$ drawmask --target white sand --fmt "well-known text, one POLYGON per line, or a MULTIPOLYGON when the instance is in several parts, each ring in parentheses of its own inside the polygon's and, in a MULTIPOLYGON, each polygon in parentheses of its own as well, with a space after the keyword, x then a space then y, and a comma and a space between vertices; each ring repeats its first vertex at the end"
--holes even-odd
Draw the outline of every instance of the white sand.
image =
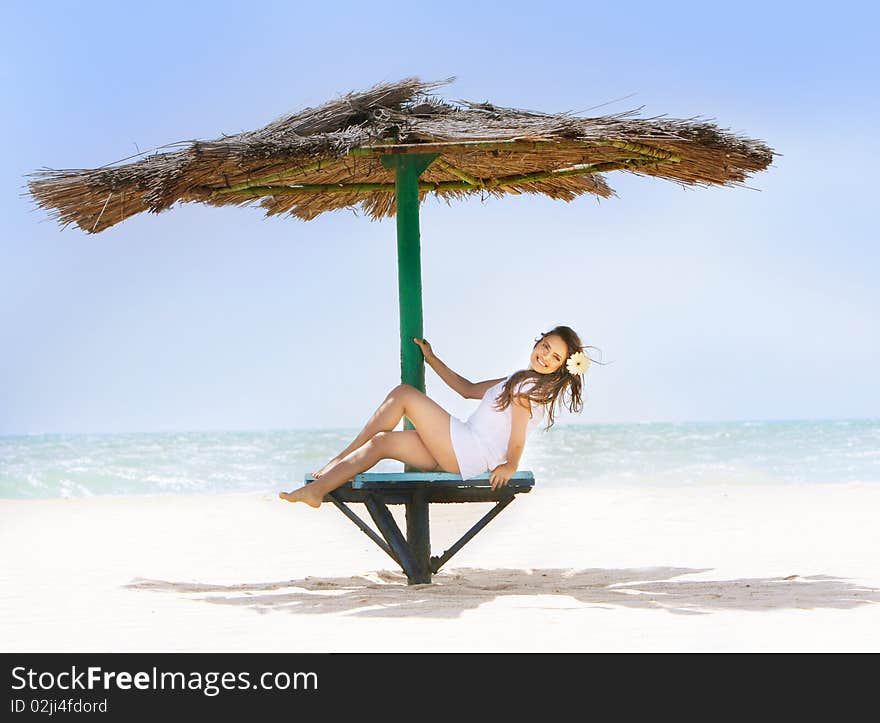
MULTIPOLYGON (((5 651, 623 651, 880 651, 880 485, 848 485, 556 490, 541 488, 519 498, 448 563, 432 586, 408 586, 393 562, 330 504, 316 510, 265 495, 111 497, 37 501, 0 500, 0 650, 5 651)), ((434 554, 449 546, 488 505, 431 505, 434 554)), ((367 519, 363 505, 351 506, 367 519)))

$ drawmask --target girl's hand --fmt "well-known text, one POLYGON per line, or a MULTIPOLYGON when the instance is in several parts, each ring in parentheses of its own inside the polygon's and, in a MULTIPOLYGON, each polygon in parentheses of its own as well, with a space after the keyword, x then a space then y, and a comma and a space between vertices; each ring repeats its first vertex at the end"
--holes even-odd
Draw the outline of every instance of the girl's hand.
POLYGON ((423 339, 413 338, 413 342, 421 349, 425 360, 427 362, 434 358, 434 354, 432 348, 430 344, 427 340, 423 339))
POLYGON ((514 467, 508 463, 504 463, 492 470, 490 478, 491 489, 494 490, 506 485, 516 471, 515 467, 514 467))

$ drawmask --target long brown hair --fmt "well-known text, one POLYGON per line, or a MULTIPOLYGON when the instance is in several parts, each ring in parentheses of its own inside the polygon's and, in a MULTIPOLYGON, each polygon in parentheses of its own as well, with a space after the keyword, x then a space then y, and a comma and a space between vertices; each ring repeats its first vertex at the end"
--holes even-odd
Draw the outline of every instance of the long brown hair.
MULTIPOLYGON (((583 376, 570 374, 564 362, 554 373, 544 374, 531 369, 523 369, 516 372, 508 379, 495 401, 495 410, 502 411, 511 404, 515 390, 524 382, 534 380, 535 384, 528 392, 522 395, 528 397, 530 402, 544 405, 547 411, 548 423, 545 429, 549 430, 554 424, 554 407, 566 405, 571 412, 582 412, 583 376)), ((543 332, 536 340, 535 348, 549 335, 558 335, 568 347, 566 359, 575 353, 596 347, 584 346, 578 334, 568 326, 557 326, 547 332, 543 332)))

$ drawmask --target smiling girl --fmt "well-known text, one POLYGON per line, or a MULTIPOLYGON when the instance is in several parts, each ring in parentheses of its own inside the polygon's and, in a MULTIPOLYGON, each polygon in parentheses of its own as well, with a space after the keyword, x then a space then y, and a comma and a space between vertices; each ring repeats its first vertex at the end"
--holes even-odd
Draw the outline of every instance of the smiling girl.
POLYGON ((467 399, 481 399, 480 407, 464 422, 455 417, 412 385, 400 384, 390 392, 352 443, 314 474, 315 481, 290 492, 280 492, 280 497, 291 502, 303 502, 319 508, 324 496, 383 459, 394 459, 423 471, 443 471, 461 475, 466 480, 489 471, 492 490, 505 485, 516 471, 528 436, 547 417, 549 430, 554 421, 554 407, 566 405, 572 413, 582 411, 583 375, 591 362, 579 337, 569 326, 556 326, 538 338, 531 351, 528 367, 505 377, 473 383, 451 370, 436 356, 426 339, 413 339, 423 352, 425 362, 455 391, 467 399), (412 421, 415 430, 394 431, 404 415, 412 421))

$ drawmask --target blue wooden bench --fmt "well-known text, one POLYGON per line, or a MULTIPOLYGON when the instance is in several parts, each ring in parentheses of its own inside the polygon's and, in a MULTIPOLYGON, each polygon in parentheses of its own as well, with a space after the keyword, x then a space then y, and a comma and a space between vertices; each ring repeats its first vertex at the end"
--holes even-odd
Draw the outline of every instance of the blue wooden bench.
MULTIPOLYGON (((325 497, 323 501, 332 503, 399 565, 407 576, 409 584, 431 583, 431 577, 455 554, 521 493, 530 492, 534 485, 534 474, 529 471, 517 471, 505 486, 492 491, 489 472, 464 481, 456 474, 436 472, 362 473, 325 497), (456 542, 439 556, 430 556, 429 505, 433 503, 496 502, 495 506, 456 542), (400 529, 387 506, 389 504, 406 504, 406 536, 400 529), (346 503, 363 503, 379 531, 381 536, 357 515, 346 503)), ((315 480, 314 476, 308 475, 304 478, 307 484, 315 480)))

